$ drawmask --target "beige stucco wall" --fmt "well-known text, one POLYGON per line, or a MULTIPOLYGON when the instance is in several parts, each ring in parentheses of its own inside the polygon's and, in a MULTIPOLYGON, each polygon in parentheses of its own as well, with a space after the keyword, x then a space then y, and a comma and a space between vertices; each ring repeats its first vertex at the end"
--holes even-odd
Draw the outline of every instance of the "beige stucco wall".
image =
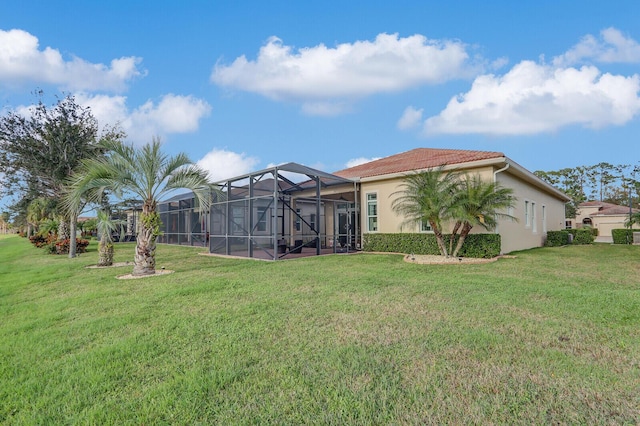
MULTIPOLYGON (((502 252, 507 253, 513 251, 542 246, 544 242, 546 230, 559 230, 564 228, 564 202, 556 197, 509 173, 502 172, 497 175, 498 182, 504 186, 513 188, 517 201, 513 210, 510 214, 518 218, 518 222, 507 219, 500 220, 497 231, 502 237, 502 252), (526 200, 530 210, 535 207, 530 225, 526 224, 524 209, 526 200)), ((362 217, 362 233, 368 233, 367 198, 367 193, 376 193, 378 204, 378 233, 419 232, 418 226, 402 225, 403 218, 397 215, 391 208, 392 201, 397 197, 391 194, 401 189, 402 177, 396 177, 392 179, 361 182, 361 189, 360 198, 362 217)), ((463 171, 472 174, 478 173, 484 179, 493 180, 494 167, 489 166, 463 171)), ((471 231, 475 233, 488 232, 483 229, 476 227, 471 231)), ((451 232, 451 223, 444 226, 444 232, 451 232)))
POLYGON ((565 229, 565 203, 556 197, 509 173, 503 172, 496 175, 498 182, 503 186, 513 188, 517 201, 511 214, 519 221, 501 220, 496 231, 501 234, 502 248, 503 253, 543 246, 547 231, 565 229), (530 225, 526 223, 525 205, 529 207, 530 225))
POLYGON ((576 216, 573 221, 574 227, 578 228, 581 227, 585 218, 589 218, 592 214, 597 213, 600 207, 598 206, 591 207, 581 207, 576 210, 576 216))

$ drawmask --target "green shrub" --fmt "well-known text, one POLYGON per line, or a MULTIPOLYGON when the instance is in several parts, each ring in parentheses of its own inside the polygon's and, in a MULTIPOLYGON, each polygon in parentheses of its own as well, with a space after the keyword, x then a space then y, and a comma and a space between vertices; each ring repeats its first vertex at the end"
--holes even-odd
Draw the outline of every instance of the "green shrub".
POLYGON ((613 244, 631 244, 633 241, 633 231, 635 230, 629 229, 612 229, 613 244))
POLYGON ((561 230, 559 231, 548 231, 547 234, 545 244, 546 247, 555 247, 567 245, 569 244, 569 234, 570 236, 569 230, 561 230))
MULTIPOLYGON (((409 253, 431 255, 438 255, 440 254, 434 234, 412 233, 373 233, 363 235, 363 250, 373 252, 388 252, 409 253)), ((470 234, 467 237, 463 246, 460 251, 460 256, 464 257, 485 258, 491 258, 500 254, 501 242, 500 234, 470 234)), ((450 236, 445 234, 444 241, 448 245, 450 236)))
POLYGON ((578 229, 570 229, 566 231, 573 235, 573 245, 585 245, 592 244, 595 238, 592 230, 593 228, 582 228, 578 229))

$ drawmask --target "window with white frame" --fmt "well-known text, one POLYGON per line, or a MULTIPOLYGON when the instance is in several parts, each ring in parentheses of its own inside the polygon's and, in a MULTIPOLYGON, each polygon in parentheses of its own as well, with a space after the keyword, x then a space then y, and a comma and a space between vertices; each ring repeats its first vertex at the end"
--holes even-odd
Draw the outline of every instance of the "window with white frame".
POLYGON ((367 205, 367 230, 370 232, 376 232, 378 229, 378 223, 377 200, 377 193, 369 193, 366 195, 367 205))
POLYGON ((547 232, 547 223, 546 210, 546 206, 544 205, 542 205, 542 232, 545 233, 547 232))
POLYGON ((530 201, 526 200, 524 202, 524 209, 525 221, 525 225, 526 227, 530 227, 531 226, 531 222, 529 206, 529 202, 530 201))
POLYGON ((311 231, 316 231, 316 214, 310 214, 310 225, 311 231))
POLYGON ((301 231, 301 219, 300 217, 301 213, 301 209, 296 209, 296 210, 295 227, 296 231, 301 231))
POLYGON ((531 202, 531 214, 532 230, 533 232, 537 232, 537 228, 536 211, 536 204, 535 202, 531 202))
POLYGON ((422 220, 421 223, 421 231, 424 232, 433 232, 433 230, 430 224, 427 220, 422 220))

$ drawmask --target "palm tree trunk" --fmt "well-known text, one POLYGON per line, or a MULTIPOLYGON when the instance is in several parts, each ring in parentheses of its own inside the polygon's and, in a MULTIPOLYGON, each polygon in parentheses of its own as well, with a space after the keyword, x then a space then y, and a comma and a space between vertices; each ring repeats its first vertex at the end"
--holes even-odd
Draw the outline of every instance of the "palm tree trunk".
POLYGON ((98 266, 111 266, 113 263, 114 250, 113 243, 108 240, 105 234, 103 234, 100 241, 99 246, 99 257, 98 266))
POLYGON ((59 217, 58 234, 58 239, 60 240, 64 240, 70 238, 69 235, 69 230, 68 223, 66 218, 62 216, 59 217))
POLYGON ((70 231, 69 254, 69 258, 75 258, 76 256, 77 249, 76 236, 77 226, 77 222, 76 218, 72 215, 70 219, 70 231))
POLYGON ((465 223, 461 231, 459 239, 454 252, 453 253, 452 257, 457 257, 460 250, 463 245, 466 238, 472 228, 472 227, 468 222, 466 223, 465 223))
POLYGON ((447 249, 445 244, 444 241, 443 235, 440 229, 435 222, 431 221, 430 220, 430 225, 434 233, 439 248, 442 256, 447 257, 448 257, 447 249))
POLYGON ((456 222, 450 236, 449 245, 449 252, 453 254, 453 246, 455 237, 462 224, 462 222, 460 221, 456 221, 456 222))
POLYGON ((143 210, 140 216, 141 229, 136 241, 136 247, 134 261, 134 266, 133 275, 135 276, 155 274, 155 262, 156 240, 158 232, 158 215, 155 209, 155 203, 145 202, 143 205, 143 210))

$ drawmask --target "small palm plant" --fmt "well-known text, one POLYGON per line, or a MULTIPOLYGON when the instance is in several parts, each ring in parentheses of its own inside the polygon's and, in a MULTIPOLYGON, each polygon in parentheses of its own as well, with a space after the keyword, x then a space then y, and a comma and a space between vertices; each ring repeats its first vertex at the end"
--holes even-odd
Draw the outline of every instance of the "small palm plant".
POLYGON ((455 238, 455 233, 461 224, 460 235, 452 256, 457 257, 469 233, 474 226, 479 226, 488 231, 494 230, 497 225, 497 219, 509 219, 517 221, 514 216, 501 212, 514 206, 516 199, 511 188, 502 187, 499 183, 485 181, 479 175, 467 176, 461 181, 452 204, 452 213, 457 221, 456 228, 451 236, 451 240, 455 238))
POLYGON ((113 266, 114 250, 112 232, 116 230, 118 226, 117 221, 112 220, 107 211, 98 211, 97 218, 96 228, 100 236, 99 247, 99 255, 98 266, 113 266))
POLYGON ((459 173, 454 171, 444 172, 444 165, 440 167, 407 175, 401 186, 401 189, 390 195, 396 197, 392 202, 392 210, 405 218, 402 224, 415 224, 428 223, 434 233, 441 255, 447 257, 448 253, 443 234, 443 223, 451 218, 451 208, 458 185, 459 173))

